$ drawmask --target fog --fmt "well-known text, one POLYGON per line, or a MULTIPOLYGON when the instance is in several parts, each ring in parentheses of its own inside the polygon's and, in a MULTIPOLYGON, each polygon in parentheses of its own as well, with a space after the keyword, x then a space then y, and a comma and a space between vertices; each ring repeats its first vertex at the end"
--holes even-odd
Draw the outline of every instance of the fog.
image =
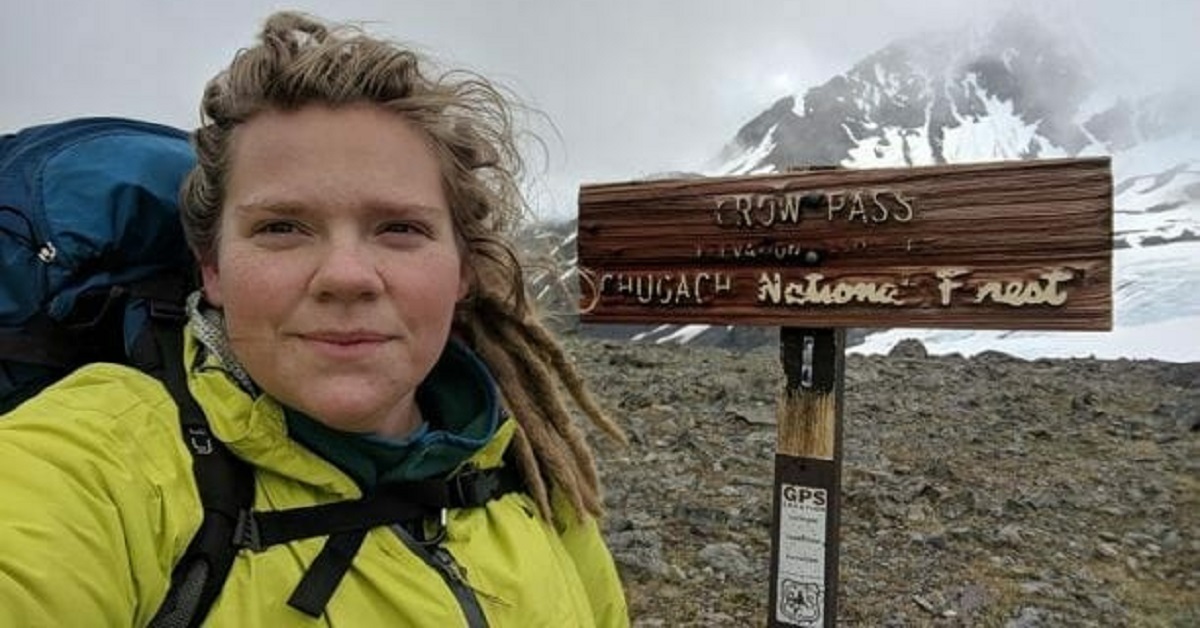
MULTIPOLYGON (((330 19, 364 22, 370 31, 412 44, 436 56, 445 66, 470 68, 502 82, 540 115, 527 116, 523 124, 541 138, 544 150, 531 150, 531 198, 542 215, 564 217, 574 212, 574 193, 581 182, 632 179, 663 171, 695 170, 711 159, 745 121, 780 97, 820 84, 893 40, 946 29, 979 29, 1009 10, 1033 11, 1083 55, 1095 60, 1100 80, 1120 92, 1150 92, 1195 78, 1200 46, 1193 32, 1200 19, 1200 3, 1193 0, 1094 1, 1072 0, 1052 3, 944 0, 850 0, 840 3, 805 0, 757 0, 748 4, 713 0, 493 1, 323 0, 290 5, 330 19)), ((226 64, 237 49, 250 44, 259 23, 279 3, 245 0, 197 3, 156 0, 44 1, 7 4, 0 27, 0 72, 6 95, 0 102, 0 129, 7 131, 35 123, 83 115, 121 115, 192 127, 198 122, 197 105, 204 82, 226 64)))

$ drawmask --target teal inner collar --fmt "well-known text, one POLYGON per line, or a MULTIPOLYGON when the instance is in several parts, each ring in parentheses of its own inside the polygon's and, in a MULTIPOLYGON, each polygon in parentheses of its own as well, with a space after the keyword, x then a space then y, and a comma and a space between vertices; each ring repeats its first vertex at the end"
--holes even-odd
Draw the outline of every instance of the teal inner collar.
POLYGON ((335 430, 294 409, 284 408, 288 430, 292 437, 351 476, 365 492, 382 483, 427 479, 445 475, 463 463, 490 440, 498 427, 500 414, 496 384, 486 366, 471 350, 459 341, 451 339, 429 375, 416 391, 416 401, 423 416, 423 422, 409 434, 399 438, 335 430))

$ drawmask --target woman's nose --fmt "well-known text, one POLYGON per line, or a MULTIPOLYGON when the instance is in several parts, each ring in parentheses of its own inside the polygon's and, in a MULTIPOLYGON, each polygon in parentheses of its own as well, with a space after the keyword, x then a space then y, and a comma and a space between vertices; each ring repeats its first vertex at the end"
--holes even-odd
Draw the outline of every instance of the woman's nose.
POLYGON ((325 247, 312 280, 312 291, 318 299, 330 301, 337 300, 351 301, 373 299, 383 291, 383 281, 382 276, 366 244, 359 241, 329 242, 325 247))

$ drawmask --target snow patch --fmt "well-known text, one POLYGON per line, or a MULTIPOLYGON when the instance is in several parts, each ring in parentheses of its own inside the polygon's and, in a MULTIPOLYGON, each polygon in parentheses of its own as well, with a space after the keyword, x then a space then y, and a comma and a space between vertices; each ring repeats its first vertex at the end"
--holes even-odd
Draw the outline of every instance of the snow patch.
POLYGON ((757 146, 741 155, 734 158, 719 169, 719 173, 730 175, 739 175, 746 174, 757 167, 761 161, 767 157, 776 147, 775 134, 779 124, 771 126, 757 146))
POLYGON ((634 342, 639 342, 649 337, 669 329, 671 325, 664 324, 656 327, 652 330, 634 335, 631 340, 634 342))
MULTIPOLYGON (((980 87, 977 75, 971 74, 965 80, 967 88, 984 101, 986 114, 979 116, 964 116, 955 110, 952 115, 959 121, 959 126, 944 128, 943 154, 949 163, 989 160, 1009 160, 1022 158, 1033 141, 1040 138, 1036 125, 1025 122, 1016 112, 1012 102, 998 98, 980 87)), ((1039 158, 1069 157, 1065 150, 1055 146, 1043 145, 1039 158)))
POLYGON ((700 324, 689 324, 681 326, 674 332, 655 341, 656 344, 676 343, 677 344, 686 344, 690 342, 710 328, 710 325, 700 324))
POLYGON ((901 339, 915 338, 921 341, 931 355, 961 354, 969 357, 988 350, 997 351, 1026 359, 1048 358, 1153 359, 1175 362, 1200 362, 1200 316, 1191 316, 1148 325, 1117 328, 1110 332, 1070 332, 1048 333, 991 331, 985 332, 910 329, 888 331, 869 336, 865 343, 851 348, 850 353, 869 354, 886 354, 901 339))

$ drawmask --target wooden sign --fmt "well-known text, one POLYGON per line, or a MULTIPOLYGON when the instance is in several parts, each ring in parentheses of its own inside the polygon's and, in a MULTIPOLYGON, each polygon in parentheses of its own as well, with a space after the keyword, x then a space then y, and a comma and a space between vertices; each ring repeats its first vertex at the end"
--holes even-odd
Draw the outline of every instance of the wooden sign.
POLYGON ((838 545, 845 340, 844 327, 903 327, 1095 330, 1111 329, 1112 185, 1109 159, 1073 159, 876 170, 823 170, 774 175, 588 185, 580 189, 578 236, 582 319, 586 322, 764 324, 781 325, 781 360, 786 380, 779 398, 772 522, 769 627, 833 627, 837 618, 838 545))
POLYGON ((1092 330, 1111 330, 1112 179, 1108 158, 1008 162, 897 169, 810 171, 786 174, 587 185, 580 188, 578 247, 583 321, 798 325, 826 327, 909 327, 1092 330))

